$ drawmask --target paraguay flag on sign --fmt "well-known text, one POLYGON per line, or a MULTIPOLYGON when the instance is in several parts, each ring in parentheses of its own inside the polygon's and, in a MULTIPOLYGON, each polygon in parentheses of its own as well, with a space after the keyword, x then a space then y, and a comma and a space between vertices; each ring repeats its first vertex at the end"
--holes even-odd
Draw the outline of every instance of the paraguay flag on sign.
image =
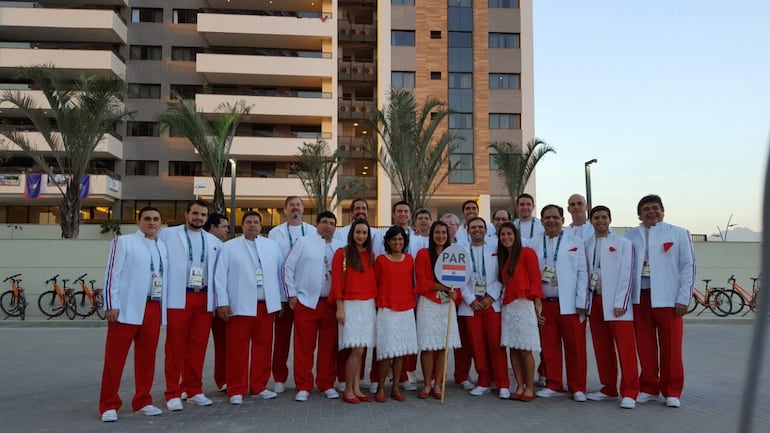
POLYGON ((467 261, 469 256, 468 250, 461 246, 457 245, 453 245, 443 250, 438 256, 434 270, 435 275, 437 280, 443 284, 450 287, 460 287, 464 285, 467 279, 467 274, 468 266, 467 261))

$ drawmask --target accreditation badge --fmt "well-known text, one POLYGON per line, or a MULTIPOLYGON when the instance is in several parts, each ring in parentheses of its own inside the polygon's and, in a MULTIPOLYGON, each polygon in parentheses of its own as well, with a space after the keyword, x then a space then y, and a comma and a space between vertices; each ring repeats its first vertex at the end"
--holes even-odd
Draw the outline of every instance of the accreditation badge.
POLYGON ((262 269, 257 269, 256 272, 256 278, 257 286, 260 287, 264 286, 264 277, 262 269))
POLYGON ((151 290, 150 299, 153 301, 160 301, 162 298, 163 288, 163 284, 162 277, 153 271, 151 281, 151 290))
POLYGON ((589 286, 591 290, 595 292, 601 290, 601 281, 600 274, 597 272, 592 272, 590 277, 589 286))
POLYGON ((650 266, 648 261, 644 261, 642 266, 641 275, 643 277, 650 277, 650 266))
POLYGON ((541 276, 541 280, 546 283, 550 283, 552 279, 553 279, 555 274, 555 270, 553 267, 545 266, 544 267, 541 276))
POLYGON ((189 274, 188 282, 187 286, 193 289, 200 290, 203 286, 203 272, 202 268, 198 267, 191 267, 189 274))
POLYGON ((484 297, 486 294, 486 281, 481 279, 478 279, 474 281, 474 290, 475 296, 480 297, 484 297))

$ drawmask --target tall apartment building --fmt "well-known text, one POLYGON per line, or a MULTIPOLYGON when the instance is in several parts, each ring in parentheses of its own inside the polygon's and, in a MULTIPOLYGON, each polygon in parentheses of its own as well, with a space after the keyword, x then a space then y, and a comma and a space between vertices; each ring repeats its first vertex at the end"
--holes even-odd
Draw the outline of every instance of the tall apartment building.
MULTIPOLYGON (((50 63, 74 76, 83 72, 123 78, 129 84, 125 107, 137 114, 101 143, 94 159, 91 194, 84 202, 84 218, 97 220, 111 218, 132 219, 137 209, 149 204, 160 208, 166 220, 180 219, 189 199, 213 196, 213 186, 191 144, 173 131, 162 131, 155 120, 175 94, 195 101, 198 110, 212 117, 221 103, 243 100, 253 108, 240 125, 231 150, 236 169, 237 220, 244 209, 260 209, 268 226, 279 223, 285 196, 306 195, 291 166, 302 143, 320 138, 337 147, 349 158, 339 175, 356 177, 368 187, 364 193, 379 225, 390 222, 390 204, 398 195, 375 162, 362 148, 374 133, 366 121, 374 110, 385 105, 390 86, 413 88, 420 104, 429 97, 444 100, 455 110, 446 127, 465 138, 449 158, 456 167, 430 203, 433 212, 458 211, 464 199, 479 197, 482 209, 506 206, 505 191, 494 170, 487 146, 494 141, 525 142, 533 136, 532 0, 419 0, 329 0, 113 0, 95 1, 37 0, 0 3, 0 89, 18 89, 39 96, 28 84, 12 80, 14 67, 50 63)), ((10 148, 0 166, 0 223, 54 223, 58 196, 53 187, 45 189, 39 200, 23 200, 24 175, 33 165, 22 153, 10 148)), ((3 103, 0 115, 6 122, 25 124, 21 115, 3 103)), ((312 219, 312 203, 306 202, 306 218, 312 219)), ((229 195, 230 178, 224 181, 225 194, 229 195)))

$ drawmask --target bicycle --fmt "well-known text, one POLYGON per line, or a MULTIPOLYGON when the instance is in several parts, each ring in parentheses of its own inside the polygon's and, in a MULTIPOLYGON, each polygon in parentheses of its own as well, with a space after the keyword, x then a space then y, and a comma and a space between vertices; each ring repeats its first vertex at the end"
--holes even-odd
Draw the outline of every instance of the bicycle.
POLYGON ((16 277, 22 276, 20 273, 8 277, 3 280, 3 283, 10 281, 11 283, 11 289, 0 295, 0 307, 6 315, 4 319, 5 320, 9 317, 20 317, 21 320, 25 320, 27 303, 24 290, 21 286, 22 279, 16 277))
POLYGON ((730 314, 732 307, 732 302, 730 296, 722 289, 709 287, 710 279, 704 279, 705 285, 705 293, 700 291, 698 288, 694 288, 693 296, 689 305, 687 313, 691 313, 700 305, 705 307, 696 315, 699 316, 708 308, 714 314, 719 317, 725 317, 730 314))
POLYGON ((61 279, 64 285, 63 289, 58 283, 59 273, 45 282, 46 285, 52 282, 54 289, 43 292, 38 299, 38 306, 42 313, 48 317, 48 319, 59 316, 65 313, 70 320, 74 319, 76 315, 76 307, 74 293, 74 289, 66 287, 69 279, 61 279))
POLYGON ((757 277, 750 278, 753 281, 751 294, 736 282, 735 275, 733 275, 726 281, 731 288, 725 291, 731 296, 732 304, 731 314, 739 314, 747 305, 750 309, 744 313, 743 316, 756 309, 758 300, 759 288, 757 281, 761 279, 757 277))
POLYGON ((94 287, 95 280, 89 280, 90 288, 89 288, 84 279, 88 274, 84 274, 74 280, 75 282, 80 283, 81 290, 74 294, 76 310, 77 315, 84 319, 96 313, 99 318, 103 320, 106 316, 104 308, 103 293, 103 289, 98 289, 94 287))

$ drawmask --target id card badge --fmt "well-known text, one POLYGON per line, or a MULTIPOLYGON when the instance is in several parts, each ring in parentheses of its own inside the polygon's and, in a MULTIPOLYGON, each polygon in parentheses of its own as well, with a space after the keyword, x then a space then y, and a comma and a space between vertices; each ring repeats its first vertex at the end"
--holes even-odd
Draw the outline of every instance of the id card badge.
POLYGON ((474 290, 475 296, 480 297, 484 297, 486 294, 486 281, 479 279, 474 281, 474 290))
POLYGON ((595 290, 600 289, 600 283, 601 285, 600 277, 599 273, 595 272, 592 272, 590 276, 589 286, 592 291, 597 291, 595 290))
POLYGON ((262 287, 264 284, 264 277, 262 269, 257 269, 256 272, 256 279, 257 285, 258 287, 262 287))
POLYGON ((162 277, 159 275, 153 272, 151 282, 151 290, 150 299, 153 301, 159 301, 162 299, 163 287, 162 277))
POLYGON ((555 288, 558 287, 558 280, 556 275, 553 275, 553 276, 550 281, 550 285, 555 288))
POLYGON ((644 261, 642 266, 641 275, 643 277, 650 277, 650 268, 649 263, 648 261, 644 261))
POLYGON ((436 293, 438 298, 440 299, 442 304, 446 304, 450 302, 450 298, 447 292, 441 291, 437 291, 436 293))
POLYGON ((203 286, 203 273, 202 268, 198 267, 191 267, 189 274, 188 283, 188 287, 195 289, 201 289, 203 286))
POLYGON ((547 266, 545 266, 542 271, 542 278, 541 278, 543 282, 550 283, 551 281, 554 277, 555 273, 555 269, 551 267, 547 266))

